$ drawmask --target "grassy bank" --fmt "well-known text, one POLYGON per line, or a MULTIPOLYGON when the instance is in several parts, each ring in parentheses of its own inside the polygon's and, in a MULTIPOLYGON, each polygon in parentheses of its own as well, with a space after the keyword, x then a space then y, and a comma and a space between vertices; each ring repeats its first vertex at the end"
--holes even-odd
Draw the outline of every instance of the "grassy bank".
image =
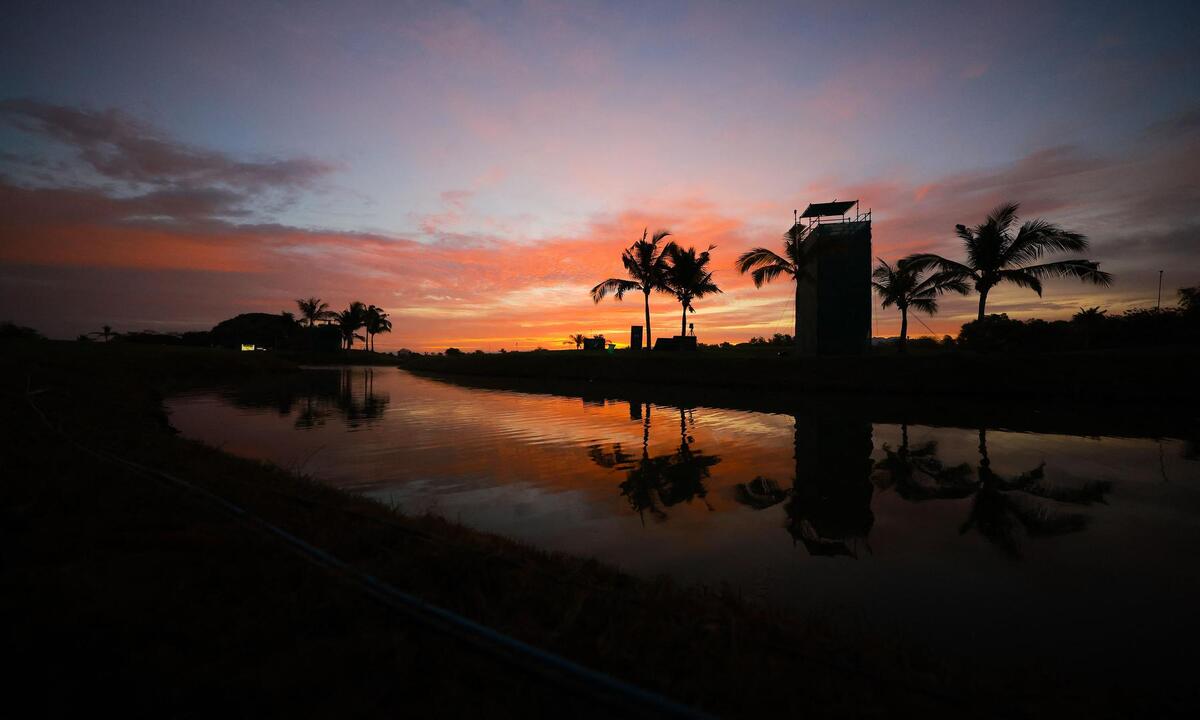
POLYGON ((983 355, 964 352, 850 357, 800 357, 730 351, 705 351, 693 353, 663 353, 624 351, 614 353, 571 351, 488 354, 413 356, 403 359, 401 366, 416 371, 472 376, 505 377, 541 380, 572 380, 618 384, 669 385, 757 390, 796 395, 807 393, 845 393, 903 395, 921 397, 1028 397, 1096 401, 1124 399, 1200 399, 1200 388, 1192 377, 1200 362, 1200 350, 1193 348, 1157 348, 1140 351, 1104 351, 1064 353, 983 355))
POLYGON ((900 635, 834 611, 809 616, 744 602, 733 592, 634 579, 594 561, 542 552, 433 517, 413 517, 263 464, 246 461, 176 436, 164 421, 160 397, 172 388, 290 371, 291 365, 264 354, 112 347, 43 342, 0 347, 5 481, 0 490, 3 559, 0 604, 6 650, 21 662, 9 679, 10 703, 19 708, 32 699, 48 714, 79 706, 153 715, 393 715, 400 711, 459 716, 486 706, 488 715, 609 714, 593 697, 517 671, 506 661, 407 622, 343 580, 288 553, 278 541, 248 526, 207 499, 86 452, 95 448, 161 470, 207 489, 387 583, 525 641, 721 716, 755 716, 778 711, 821 717, 920 713, 933 716, 1091 712, 1099 715, 1148 708, 1138 685, 1048 673, 1033 659, 1021 669, 933 657, 900 635))

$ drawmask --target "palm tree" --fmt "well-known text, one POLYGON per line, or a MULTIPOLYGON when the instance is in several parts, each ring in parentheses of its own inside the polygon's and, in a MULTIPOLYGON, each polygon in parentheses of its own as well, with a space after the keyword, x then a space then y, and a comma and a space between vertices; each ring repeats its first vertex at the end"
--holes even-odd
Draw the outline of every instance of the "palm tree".
POLYGON ((568 340, 564 344, 575 344, 577 350, 582 348, 583 343, 586 338, 585 334, 580 333, 568 335, 568 340))
POLYGON ((695 248, 684 249, 673 243, 663 251, 669 260, 666 283, 670 291, 674 293, 682 307, 681 336, 687 335, 687 312, 696 312, 692 304, 693 300, 708 295, 722 292, 712 280, 713 273, 707 267, 711 259, 709 252, 716 246, 710 246, 708 250, 697 254, 695 248))
POLYGON ((112 338, 117 335, 109 325, 103 325, 100 331, 89 333, 91 335, 101 336, 106 343, 112 338))
POLYGON ((801 317, 800 281, 810 277, 809 273, 819 251, 819 243, 810 240, 810 228, 796 222, 784 235, 784 251, 782 256, 767 248, 757 247, 742 254, 737 260, 735 267, 743 274, 751 271, 756 289, 782 275, 789 275, 795 283, 795 323, 794 340, 798 347, 802 344, 801 317))
POLYGON ((621 300, 626 292, 641 290, 644 294, 645 320, 645 348, 652 348, 651 335, 649 297, 652 291, 669 292, 666 283, 667 264, 666 259, 667 250, 674 245, 670 243, 660 249, 659 244, 670 235, 669 231, 660 230, 649 240, 645 229, 642 238, 623 251, 621 259, 630 279, 610 278, 596 285, 590 291, 594 302, 599 303, 607 294, 612 293, 617 300, 621 300))
POLYGON ((316 321, 329 319, 335 314, 329 310, 329 305, 316 297, 297 299, 296 303, 303 319, 307 322, 307 327, 312 327, 316 321))
POLYGON ((1012 231, 1017 223, 1018 203, 1006 203, 995 208, 983 223, 973 228, 958 224, 955 231, 966 247, 967 259, 965 265, 931 253, 916 254, 904 259, 920 269, 935 268, 951 277, 966 281, 971 280, 979 293, 978 320, 984 319, 988 292, 1002 282, 1010 282, 1042 294, 1041 279, 1049 277, 1075 277, 1104 287, 1112 284, 1112 275, 1098 269, 1099 263, 1082 259, 1033 264, 1047 254, 1066 251, 1077 252, 1086 250, 1090 244, 1085 236, 1040 219, 1023 222, 1014 236, 1012 231))
POLYGON ((933 316, 938 311, 937 296, 945 292, 956 292, 965 296, 970 291, 965 280, 936 272, 925 277, 925 270, 917 268, 904 261, 899 262, 895 268, 879 257, 879 262, 872 274, 872 286, 881 298, 881 305, 884 309, 894 305, 900 310, 902 317, 899 340, 899 353, 906 352, 909 307, 933 316))
POLYGON ((367 317, 367 308, 365 304, 359 301, 353 301, 346 310, 335 314, 336 323, 341 331, 347 350, 352 349, 354 339, 363 337, 354 333, 365 326, 367 317))
POLYGON ((366 310, 364 320, 364 327, 367 333, 368 341, 367 339, 368 349, 374 352, 374 336, 378 334, 390 332, 392 329, 392 323, 388 318, 388 314, 381 308, 371 305, 366 310))

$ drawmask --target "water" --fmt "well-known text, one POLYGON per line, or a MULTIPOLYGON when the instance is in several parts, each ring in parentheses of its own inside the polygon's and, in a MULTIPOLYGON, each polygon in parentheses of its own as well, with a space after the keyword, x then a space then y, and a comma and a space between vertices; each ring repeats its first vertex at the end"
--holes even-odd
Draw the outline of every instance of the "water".
MULTIPOLYGON (((1061 434, 872 422, 872 412, 849 402, 785 414, 707 407, 702 394, 691 408, 613 398, 526 393, 418 378, 399 369, 317 369, 287 378, 175 397, 169 403, 172 424, 185 434, 242 456, 267 460, 417 512, 430 511, 543 548, 599 558, 636 574, 730 586, 745 595, 803 610, 838 608, 926 639, 999 657, 1056 656, 1069 663, 1116 668, 1166 637, 1179 649, 1153 656, 1167 663, 1200 636, 1193 610, 1200 594, 1200 463, 1193 425, 1150 438, 1073 435, 1070 420, 1056 422, 1061 434)), ((1095 417, 1080 416, 1079 425, 1095 428, 1095 417)))

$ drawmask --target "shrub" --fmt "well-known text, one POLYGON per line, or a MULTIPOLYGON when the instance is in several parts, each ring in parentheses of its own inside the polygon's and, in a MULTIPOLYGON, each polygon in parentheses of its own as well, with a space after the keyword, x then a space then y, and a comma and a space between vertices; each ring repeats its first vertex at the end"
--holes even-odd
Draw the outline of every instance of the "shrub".
POLYGON ((30 327, 20 326, 10 322, 0 323, 0 339, 42 339, 42 335, 36 330, 30 327))
POLYGON ((1071 321, 1015 320, 1004 314, 987 316, 981 321, 974 321, 963 325, 958 342, 963 348, 980 352, 1024 352, 1151 347, 1155 346, 1200 344, 1200 313, 1174 309, 1133 309, 1118 315, 1109 315, 1095 307, 1078 312, 1071 321))

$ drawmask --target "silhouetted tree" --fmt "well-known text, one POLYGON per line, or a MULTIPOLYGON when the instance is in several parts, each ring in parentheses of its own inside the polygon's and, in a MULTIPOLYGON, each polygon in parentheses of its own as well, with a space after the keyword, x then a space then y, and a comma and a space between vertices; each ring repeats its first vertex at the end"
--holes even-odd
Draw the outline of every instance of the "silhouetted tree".
POLYGON ((1178 290, 1179 302, 1179 307, 1184 313, 1189 314, 1200 312, 1200 286, 1194 286, 1192 287, 1181 288, 1178 290))
POLYGON ((970 291, 965 281, 938 273, 926 274, 925 270, 915 268, 903 260, 895 268, 880 258, 879 263, 873 271, 871 284, 881 299, 881 305, 884 309, 894 305, 900 310, 902 317, 899 340, 899 352, 904 353, 907 347, 908 317, 909 307, 933 316, 938 310, 937 297, 944 292, 956 292, 965 296, 970 291))
POLYGON ((647 240, 647 231, 644 230, 642 239, 635 242, 622 253, 621 259, 630 279, 610 278, 592 287, 591 294, 594 302, 598 303, 611 292, 619 302, 626 292, 641 290, 644 294, 645 320, 645 348, 652 348, 649 297, 652 291, 671 292, 666 284, 667 263, 666 252, 674 243, 669 243, 660 249, 660 243, 671 234, 665 230, 660 230, 651 238, 647 240))
POLYGON ((586 338, 585 334, 579 333, 569 335, 567 341, 564 341, 568 344, 572 343, 576 345, 577 350, 582 348, 583 343, 586 338))
POLYGON ((390 332, 392 329, 392 324, 387 313, 383 309, 373 305, 369 305, 365 312, 364 325, 367 335, 368 350, 374 350, 374 336, 378 334, 390 332))
POLYGON ((1092 337, 1098 329, 1102 327, 1106 319, 1107 314, 1107 310, 1101 310, 1097 305, 1089 308, 1085 308, 1081 307, 1079 311, 1073 315, 1071 322, 1082 328, 1083 334, 1083 346, 1086 348, 1090 347, 1092 342, 1092 337))
POLYGON ((367 308, 365 304, 359 301, 353 301, 347 309, 336 314, 336 321, 341 333, 347 350, 352 349, 354 339, 363 337, 355 334, 358 330, 363 328, 367 320, 367 308))
POLYGON ((0 322, 0 339, 24 339, 28 340, 39 339, 43 339, 43 336, 35 329, 25 326, 21 326, 11 322, 0 322))
POLYGON ((328 303, 323 302, 320 298, 310 297, 311 298, 298 299, 295 301, 302 317, 307 324, 308 327, 312 327, 317 321, 331 319, 336 313, 330 311, 328 303))
POLYGON ((100 331, 89 333, 89 335, 98 336, 103 338, 104 342, 108 342, 117 335, 109 325, 103 325, 100 331))
POLYGON ((1011 232, 1017 223, 1018 203, 1008 203, 995 208, 980 225, 970 228, 960 224, 956 226, 956 233, 963 242, 968 256, 963 264, 932 253, 913 254, 904 260, 917 269, 934 268, 950 277, 965 281, 972 281, 979 295, 978 320, 984 319, 988 294, 992 288, 1004 281, 1042 293, 1041 279, 1049 277, 1074 277, 1103 286, 1111 285, 1112 275, 1098 269, 1099 263, 1082 259, 1033 264, 1049 253, 1087 250, 1089 243, 1085 236, 1059 227, 1042 219, 1031 220, 1021 224, 1015 235, 1011 232))
POLYGON ((767 248, 761 247, 753 248, 739 256, 735 266, 742 275, 750 271, 755 285, 758 289, 782 275, 789 275, 795 284, 795 326, 794 339, 798 346, 801 342, 800 323, 801 314, 800 281, 808 277, 810 269, 819 251, 818 243, 809 239, 810 229, 797 222, 783 235, 784 245, 782 256, 767 248))
POLYGON ((707 250, 698 254, 694 248, 685 249, 672 243, 664 252, 670 262, 666 277, 667 286, 681 304, 682 308, 681 329, 681 336, 687 335, 687 312, 696 312, 692 304, 695 299, 722 292, 712 279, 713 273, 708 268, 712 246, 707 250))

